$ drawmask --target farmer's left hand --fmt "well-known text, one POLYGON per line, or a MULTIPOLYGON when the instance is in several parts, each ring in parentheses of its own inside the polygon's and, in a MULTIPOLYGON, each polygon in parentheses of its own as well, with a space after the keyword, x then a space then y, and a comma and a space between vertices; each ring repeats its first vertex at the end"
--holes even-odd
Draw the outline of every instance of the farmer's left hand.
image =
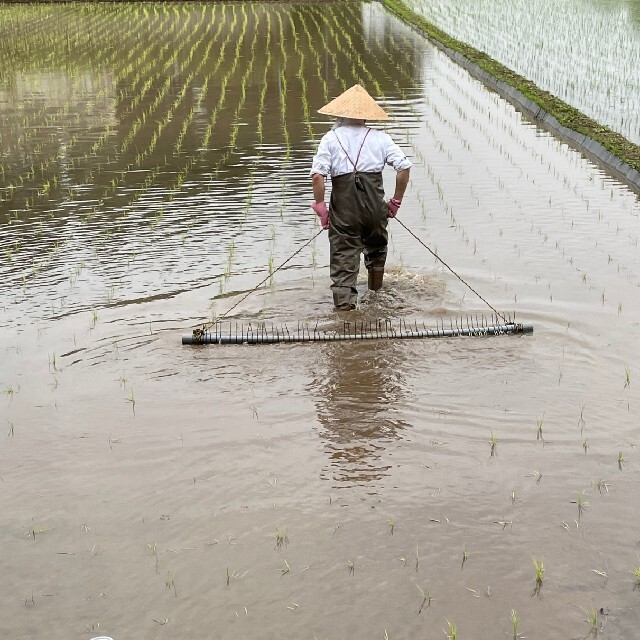
POLYGON ((388 210, 388 214, 387 214, 389 218, 395 218, 399 209, 401 205, 401 201, 395 198, 391 198, 387 204, 388 210))

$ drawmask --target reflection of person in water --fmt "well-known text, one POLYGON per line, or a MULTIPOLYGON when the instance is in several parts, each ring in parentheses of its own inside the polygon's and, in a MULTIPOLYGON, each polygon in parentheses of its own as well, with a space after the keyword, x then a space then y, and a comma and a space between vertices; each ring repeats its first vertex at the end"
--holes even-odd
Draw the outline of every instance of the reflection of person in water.
POLYGON ((398 369, 399 344, 388 341, 375 341, 349 342, 326 345, 325 350, 328 371, 319 373, 319 391, 316 402, 319 420, 323 428, 321 433, 330 461, 330 467, 327 472, 334 480, 350 484, 373 481, 385 476, 390 465, 383 460, 383 453, 388 444, 399 437, 399 432, 411 426, 395 415, 395 404, 402 399, 405 383, 398 369))

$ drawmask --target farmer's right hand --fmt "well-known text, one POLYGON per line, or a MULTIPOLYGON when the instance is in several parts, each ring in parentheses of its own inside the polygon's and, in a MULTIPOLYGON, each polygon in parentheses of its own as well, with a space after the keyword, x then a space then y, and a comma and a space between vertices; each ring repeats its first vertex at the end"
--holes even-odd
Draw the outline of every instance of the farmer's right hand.
POLYGON ((323 229, 329 229, 329 212, 325 202, 316 202, 314 201, 311 205, 311 207, 319 218, 323 229))

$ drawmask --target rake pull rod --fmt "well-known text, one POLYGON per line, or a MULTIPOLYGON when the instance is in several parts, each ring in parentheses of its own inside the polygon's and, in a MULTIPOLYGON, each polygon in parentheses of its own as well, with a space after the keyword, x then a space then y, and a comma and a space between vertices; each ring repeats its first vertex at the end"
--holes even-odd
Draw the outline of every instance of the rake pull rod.
POLYGON ((393 218, 441 263, 466 286, 481 300, 506 324, 510 324, 505 315, 498 311, 482 296, 458 274, 441 258, 431 249, 397 217, 393 218))
MULTIPOLYGON (((219 321, 227 315, 253 293, 269 280, 276 273, 288 263, 299 253, 305 248, 323 232, 325 228, 321 228, 319 232, 315 234, 295 251, 294 253, 281 264, 252 289, 248 292, 230 308, 220 316, 219 321)), ((210 322, 197 326, 193 331, 193 336, 195 342, 205 334, 216 322, 210 322)))

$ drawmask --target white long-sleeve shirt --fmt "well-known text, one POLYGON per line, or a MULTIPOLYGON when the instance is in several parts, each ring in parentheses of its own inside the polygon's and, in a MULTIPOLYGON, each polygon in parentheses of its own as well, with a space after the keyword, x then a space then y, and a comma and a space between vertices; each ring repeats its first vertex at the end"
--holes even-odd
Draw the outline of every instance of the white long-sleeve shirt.
POLYGON ((411 167, 412 163, 408 160, 403 152, 387 133, 358 124, 344 124, 328 132, 322 137, 316 154, 313 159, 310 175, 317 174, 337 176, 355 171, 354 167, 347 156, 355 163, 360 147, 365 136, 369 130, 357 162, 357 170, 361 172, 381 172, 385 164, 392 166, 397 172, 411 167))

